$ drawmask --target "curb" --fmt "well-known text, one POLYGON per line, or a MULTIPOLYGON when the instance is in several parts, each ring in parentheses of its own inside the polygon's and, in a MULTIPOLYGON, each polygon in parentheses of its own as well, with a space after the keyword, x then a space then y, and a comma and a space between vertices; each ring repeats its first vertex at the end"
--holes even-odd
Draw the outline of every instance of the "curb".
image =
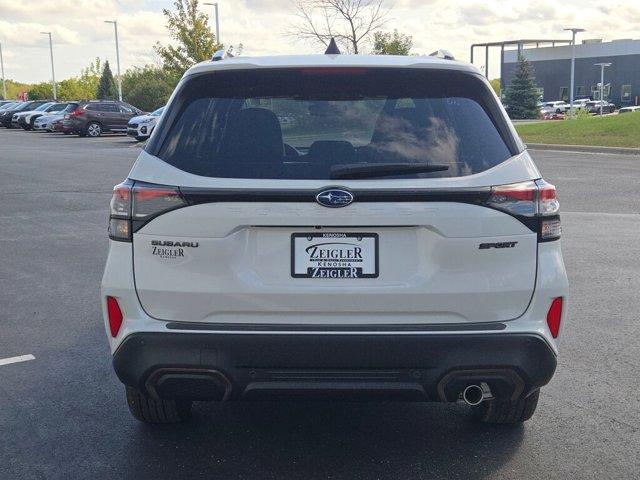
POLYGON ((527 143, 526 145, 528 149, 535 150, 546 150, 559 151, 576 152, 597 153, 629 155, 640 155, 640 148, 607 147, 603 146, 570 145, 550 144, 543 144, 527 143))

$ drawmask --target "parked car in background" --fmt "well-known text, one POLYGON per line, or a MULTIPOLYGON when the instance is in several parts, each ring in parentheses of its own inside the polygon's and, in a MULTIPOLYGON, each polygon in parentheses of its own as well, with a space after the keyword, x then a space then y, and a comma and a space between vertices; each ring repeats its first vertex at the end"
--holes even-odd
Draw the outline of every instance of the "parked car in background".
POLYGON ((9 102, 2 105, 0 105, 0 114, 4 111, 8 110, 18 105, 19 102, 9 102))
POLYGON ((80 136, 98 137, 105 132, 117 132, 126 133, 129 120, 133 117, 145 113, 140 110, 124 102, 116 101, 109 101, 94 100, 79 102, 76 108, 71 112, 65 115, 65 126, 80 136))
POLYGON ((591 101, 593 101, 589 98, 582 98, 580 99, 575 99, 572 105, 574 110, 582 109, 586 108, 586 104, 591 101))
MULTIPOLYGON (((64 104, 65 108, 61 111, 50 114, 45 114, 37 118, 34 122, 33 129, 37 131, 44 131, 53 132, 53 123, 57 120, 63 120, 66 113, 70 113, 77 107, 78 103, 76 102, 68 102, 64 104)), ((71 133, 71 130, 69 130, 64 133, 71 133)))
POLYGON ((621 108, 618 111, 619 114, 630 113, 636 112, 640 112, 640 106, 629 106, 621 108))
POLYGON ((66 135, 68 135, 72 133, 72 129, 68 127, 65 123, 64 115, 63 117, 55 119, 55 120, 51 122, 51 131, 55 133, 63 133, 66 135))
POLYGON ((0 111, 0 126, 3 126, 7 128, 12 128, 12 119, 14 114, 27 111, 33 110, 43 104, 48 102, 45 100, 40 100, 38 101, 31 101, 21 102, 15 105, 10 108, 0 111))
POLYGON ((541 112, 546 113, 564 113, 570 108, 569 104, 563 101, 552 101, 550 102, 544 102, 541 108, 541 112))
POLYGON ((0 100, 0 108, 1 108, 6 105, 14 102, 10 100, 0 100))
POLYGON ((127 128, 127 135, 134 137, 136 140, 140 141, 148 139, 160 118, 165 107, 163 106, 149 114, 134 117, 130 119, 127 128))
POLYGON ((542 114, 542 118, 545 120, 561 120, 565 119, 565 115, 566 114, 562 113, 551 112, 549 113, 542 114))
POLYGON ((52 114, 60 112, 66 108, 67 102, 49 102, 44 104, 32 111, 23 112, 18 114, 17 123, 18 126, 26 130, 30 130, 33 128, 35 120, 41 116, 47 114, 52 114))
POLYGON ((602 104, 602 113, 614 113, 616 109, 615 104, 609 102, 605 100, 606 101, 591 101, 587 102, 585 107, 589 113, 599 114, 601 109, 602 104))
POLYGON ((12 128, 17 128, 20 126, 19 122, 22 117, 26 115, 31 114, 37 111, 42 111, 47 108, 55 104, 57 102, 49 101, 31 110, 22 111, 14 114, 11 121, 12 128))

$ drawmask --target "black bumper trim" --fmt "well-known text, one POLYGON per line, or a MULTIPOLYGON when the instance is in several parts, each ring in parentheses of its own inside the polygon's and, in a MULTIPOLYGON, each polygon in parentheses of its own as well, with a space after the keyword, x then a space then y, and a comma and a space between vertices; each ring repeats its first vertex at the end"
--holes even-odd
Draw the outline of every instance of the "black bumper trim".
MULTIPOLYGON (((297 396, 311 394, 316 397, 320 391, 346 393, 375 392, 377 398, 386 393, 393 397, 440 401, 454 401, 463 382, 487 382, 502 397, 525 396, 549 382, 556 368, 556 355, 543 337, 533 334, 484 333, 463 334, 365 333, 358 334, 324 333, 203 333, 154 332, 132 334, 124 340, 114 354, 113 363, 115 371, 123 383, 150 392, 147 380, 159 370, 174 369, 188 373, 206 370, 216 372, 229 381, 230 387, 224 398, 237 399, 290 395, 297 396)), ((169 392, 169 387, 180 390, 180 379, 174 376, 165 383, 163 395, 179 396, 181 392, 169 392)), ((196 392, 205 389, 193 375, 185 375, 184 387, 196 392)), ((223 390, 218 384, 213 390, 223 390)))
POLYGON ((265 332, 302 332, 309 333, 338 332, 353 333, 364 332, 421 332, 474 331, 497 331, 506 329, 506 324, 499 322, 491 322, 468 324, 442 324, 420 325, 415 324, 387 325, 316 325, 290 324, 286 325, 280 324, 220 324, 185 322, 170 322, 166 324, 166 328, 172 330, 199 331, 211 331, 215 332, 230 331, 265 332))

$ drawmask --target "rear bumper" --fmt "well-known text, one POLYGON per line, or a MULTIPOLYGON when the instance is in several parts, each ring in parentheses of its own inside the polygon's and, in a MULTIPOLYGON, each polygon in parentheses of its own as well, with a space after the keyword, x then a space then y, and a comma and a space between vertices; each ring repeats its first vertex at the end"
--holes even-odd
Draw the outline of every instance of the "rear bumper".
POLYGON ((432 401, 456 401, 464 387, 486 381, 495 397, 515 399, 524 396, 548 383, 556 369, 556 354, 542 336, 535 334, 488 333, 484 334, 450 334, 355 333, 275 332, 254 331, 238 333, 169 333, 149 332, 133 333, 125 338, 114 353, 113 362, 116 373, 122 382, 158 397, 208 400, 247 399, 300 396, 351 398, 369 397, 432 401))

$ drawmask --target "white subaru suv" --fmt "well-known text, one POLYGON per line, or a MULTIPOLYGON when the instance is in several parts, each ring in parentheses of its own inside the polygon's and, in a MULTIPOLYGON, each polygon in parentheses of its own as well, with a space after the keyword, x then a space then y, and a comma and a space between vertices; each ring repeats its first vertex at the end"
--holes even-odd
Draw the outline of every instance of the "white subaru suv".
POLYGON ((567 310, 568 284, 561 252, 559 206, 554 187, 544 181, 488 84, 474 66, 441 57, 328 55, 239 57, 201 63, 186 72, 151 137, 125 181, 113 189, 109 226, 110 247, 101 289, 102 308, 116 373, 125 386, 129 409, 138 420, 153 423, 177 422, 189 416, 192 402, 313 396, 324 398, 378 398, 467 403, 482 422, 515 423, 529 419, 536 409, 540 388, 549 382, 555 370, 559 331, 567 310))

